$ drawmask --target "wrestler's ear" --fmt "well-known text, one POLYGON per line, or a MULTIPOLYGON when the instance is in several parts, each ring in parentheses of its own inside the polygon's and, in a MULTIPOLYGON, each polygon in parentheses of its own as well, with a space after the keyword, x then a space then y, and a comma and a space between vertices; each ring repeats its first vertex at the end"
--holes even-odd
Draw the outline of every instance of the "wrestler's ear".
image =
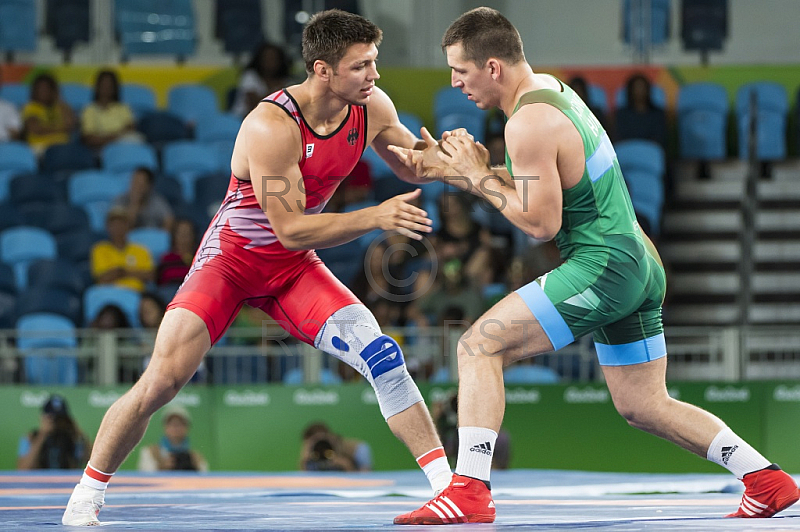
POLYGON ((329 81, 334 74, 334 68, 328 63, 322 60, 316 60, 313 65, 313 69, 314 75, 323 81, 329 81))

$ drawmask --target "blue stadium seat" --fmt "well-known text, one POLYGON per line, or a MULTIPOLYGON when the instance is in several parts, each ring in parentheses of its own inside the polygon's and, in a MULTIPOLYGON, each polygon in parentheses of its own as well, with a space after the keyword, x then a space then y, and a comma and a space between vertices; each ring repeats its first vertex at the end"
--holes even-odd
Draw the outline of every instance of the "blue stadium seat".
POLYGON ((163 196, 170 205, 174 207, 174 206, 185 203, 186 198, 183 197, 183 189, 181 183, 176 179, 170 176, 160 175, 155 179, 154 186, 154 190, 163 196))
POLYGON ((21 83, 4 83, 0 88, 0 98, 13 104, 20 110, 27 104, 30 99, 30 88, 27 84, 21 83))
POLYGON ((681 159, 717 160, 726 158, 726 146, 727 126, 729 107, 727 94, 723 86, 713 83, 692 83, 681 87, 678 95, 677 108, 677 114, 679 145, 679 151, 681 159))
POLYGON ((433 111, 436 119, 444 115, 454 113, 466 113, 475 112, 476 115, 485 112, 477 108, 476 104, 468 99, 467 95, 463 93, 460 89, 452 87, 445 87, 437 91, 434 96, 433 111))
MULTIPOLYGON (((660 85, 651 84, 651 102, 657 107, 661 109, 666 109, 667 103, 666 92, 660 85)), ((615 97, 615 105, 617 109, 627 106, 628 101, 627 96, 627 88, 624 86, 617 89, 615 97)))
POLYGON ((626 44, 638 45, 636 35, 649 35, 651 45, 662 45, 668 41, 670 36, 670 0, 624 0, 622 16, 623 22, 623 39, 626 44), (642 31, 641 26, 649 21, 651 27, 649 32, 642 31), (649 15, 641 6, 646 2, 650 6, 649 15))
POLYGON ((11 227, 15 227, 21 225, 26 225, 23 221, 21 216, 13 204, 6 201, 1 203, 0 204, 0 231, 11 227))
MULTIPOLYGON (((95 243, 101 240, 100 234, 89 230, 85 231, 73 231, 56 235, 56 239, 59 257, 70 261, 82 268, 88 268, 91 250, 95 243)), ((83 276, 86 278, 91 276, 83 276)))
POLYGON ((138 125, 138 129, 145 137, 148 143, 160 150, 164 145, 170 142, 186 139, 189 137, 189 132, 187 127, 181 118, 172 113, 164 111, 151 111, 144 114, 139 120, 138 125))
MULTIPOLYGON (((282 381, 284 385, 297 386, 304 384, 304 372, 302 368, 294 368, 287 371, 284 375, 282 381)), ((342 383, 342 379, 329 368, 322 368, 320 371, 320 380, 319 384, 328 386, 333 385, 338 385, 342 383)))
POLYGON ((215 113, 200 117, 197 121, 195 129, 195 139, 199 142, 235 141, 242 121, 239 117, 230 114, 215 113))
POLYGON ((4 201, 8 198, 9 192, 9 185, 12 179, 17 175, 37 172, 37 164, 35 156, 27 144, 20 142, 6 142, 0 144, 0 202, 4 201))
POLYGON ((74 110, 76 114, 80 115, 81 111, 92 101, 93 94, 93 90, 89 87, 85 85, 76 83, 64 83, 59 86, 61 98, 74 110))
POLYGON ((128 240, 133 243, 140 244, 148 249, 152 258, 157 263, 160 259, 170 248, 171 237, 169 232, 161 228, 145 227, 132 229, 128 235, 128 240))
POLYGON ((86 324, 90 323, 94 320, 101 309, 108 304, 113 304, 119 307, 125 314, 131 326, 138 327, 140 323, 138 315, 139 309, 140 295, 138 292, 125 288, 108 285, 93 285, 84 290, 83 300, 84 320, 86 324))
POLYGON ((17 292, 17 286, 14 277, 14 273, 13 269, 10 265, 0 262, 0 294, 4 294, 15 295, 17 292))
POLYGON ((316 250, 318 256, 338 279, 348 286, 358 272, 363 269, 363 251, 361 243, 356 240, 335 247, 316 250))
POLYGON ((57 314, 66 318, 76 325, 81 324, 81 299, 71 291, 60 288, 38 287, 31 287, 18 295, 16 312, 18 316, 34 313, 43 312, 57 314))
POLYGON ((651 141, 637 140, 622 141, 616 145, 616 151, 619 164, 628 187, 635 212, 646 219, 649 225, 649 232, 656 237, 660 232, 661 217, 664 199, 664 188, 665 158, 663 150, 659 145, 651 141))
POLYGON ((0 292, 0 329, 10 329, 15 326, 16 318, 16 298, 14 295, 0 292))
POLYGON ((375 182, 384 178, 395 178, 395 175, 387 163, 369 146, 364 152, 361 159, 367 164, 370 170, 370 174, 374 182, 375 182))
POLYGON ((472 134, 476 141, 485 142, 486 130, 486 118, 484 114, 464 113, 455 113, 442 114, 437 120, 437 134, 440 136, 445 131, 461 128, 466 128, 469 133, 472 134))
POLYGON ((27 384, 44 385, 74 385, 78 383, 77 350, 77 339, 75 325, 62 316, 46 313, 36 313, 21 316, 18 320, 16 326, 18 333, 17 344, 24 358, 25 379, 27 384))
POLYGON ((63 51, 65 55, 65 60, 69 59, 73 47, 79 42, 89 42, 91 35, 91 13, 89 0, 47 0, 46 7, 46 25, 48 34, 53 37, 56 48, 63 51))
POLYGON ((199 176, 216 171, 218 164, 216 154, 210 151, 202 144, 190 141, 179 141, 165 145, 162 155, 164 173, 177 179, 183 188, 183 196, 188 201, 194 201, 194 184, 199 176))
POLYGON ((36 0, 3 0, 0 4, 0 51, 6 52, 23 51, 36 51, 38 39, 37 26, 36 0))
POLYGON ((607 95, 605 89, 601 86, 593 84, 587 84, 588 102, 584 102, 589 106, 600 110, 605 114, 607 114, 609 110, 607 95))
POLYGON ((82 207, 88 215, 91 227, 95 232, 105 232, 105 220, 107 212, 115 198, 128 191, 130 181, 103 171, 88 170, 74 173, 68 183, 68 197, 71 204, 82 207))
POLYGON ((196 37, 194 16, 191 0, 116 0, 114 9, 116 33, 119 37, 125 57, 144 54, 171 55, 181 58, 193 55, 196 37))
POLYGON ((216 170, 231 175, 231 162, 235 144, 235 140, 218 140, 218 141, 202 143, 216 155, 217 165, 216 170))
POLYGON ((781 160, 786 158, 787 148, 786 136, 787 132, 787 119, 789 104, 786 90, 782 85, 772 82, 757 82, 746 84, 740 87, 736 96, 736 109, 740 159, 746 159, 748 155, 748 150, 751 110, 751 96, 755 95, 757 127, 756 134, 756 156, 758 160, 765 161, 781 160))
POLYGON ((146 167, 154 171, 158 170, 157 156, 155 150, 150 146, 143 144, 120 142, 116 142, 106 146, 102 151, 102 168, 106 171, 115 174, 119 174, 127 172, 131 172, 138 167, 146 167))
POLYGON ((551 384, 559 382, 559 375, 552 369, 544 366, 525 364, 514 364, 503 371, 503 380, 506 385, 535 384, 551 384))
POLYGON ((450 368, 444 366, 437 369, 431 376, 428 380, 429 383, 436 384, 443 384, 452 382, 456 381, 451 376, 450 368))
POLYGON ((205 208, 209 212, 213 212, 217 210, 225 197, 230 179, 228 175, 215 173, 205 175, 197 179, 194 184, 195 186, 194 200, 196 204, 205 208))
MULTIPOLYGON (((85 210, 78 206, 67 203, 59 203, 49 207, 48 214, 41 227, 47 230, 56 237, 60 235, 73 232, 90 231, 90 224, 88 216, 85 210)), ((31 223, 29 225, 40 225, 31 223)))
POLYGON ((120 88, 120 100, 130 107, 135 117, 139 119, 149 112, 157 110, 157 102, 155 93, 151 87, 142 84, 128 83, 123 83, 120 88))
POLYGON ((406 127, 414 134, 418 137, 422 136, 421 135, 420 131, 424 124, 423 125, 422 119, 418 116, 412 113, 402 111, 398 111, 398 116, 401 123, 406 127))
POLYGON ((184 122, 196 124, 204 117, 213 114, 218 114, 220 111, 217 97, 214 91, 206 86, 198 84, 181 84, 173 86, 169 91, 168 94, 167 110, 172 113, 180 117, 184 122))
POLYGON ((41 172, 59 177, 65 177, 59 174, 69 174, 76 171, 82 170, 91 169, 96 167, 96 160, 93 152, 87 147, 80 143, 71 143, 69 144, 59 144, 50 146, 44 153, 40 162, 40 166, 41 172))
POLYGON ((21 175, 12 179, 9 185, 9 200, 16 206, 18 210, 23 210, 25 205, 38 204, 46 206, 52 206, 64 202, 66 195, 63 186, 49 178, 41 175, 21 175))
POLYGON ((31 289, 57 288, 71 293, 78 297, 80 297, 87 285, 86 280, 77 265, 72 261, 65 259, 45 259, 31 263, 28 270, 28 283, 31 289))
POLYGON ((14 269, 15 278, 18 289, 24 289, 27 285, 27 270, 30 263, 39 259, 51 259, 57 257, 57 248, 55 238, 45 230, 35 227, 21 226, 3 230, 0 234, 0 259, 14 269))
POLYGON ((261 1, 257 0, 216 0, 215 19, 215 36, 223 41, 225 51, 234 54, 250 53, 263 39, 261 1))

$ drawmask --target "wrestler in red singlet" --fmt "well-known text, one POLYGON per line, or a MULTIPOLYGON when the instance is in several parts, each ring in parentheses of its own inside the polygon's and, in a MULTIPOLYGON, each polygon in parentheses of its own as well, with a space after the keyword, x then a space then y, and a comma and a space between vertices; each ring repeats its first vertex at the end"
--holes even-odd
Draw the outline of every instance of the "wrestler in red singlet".
MULTIPOLYGON (((203 238, 187 276, 168 308, 185 308, 199 315, 207 325, 212 344, 223 335, 244 303, 263 310, 296 337, 312 345, 321 326, 336 310, 359 301, 324 265, 313 250, 289 251, 279 242, 267 216, 258 203, 250 180, 241 180, 232 174, 227 194, 203 238)), ((318 135, 308 126, 297 103, 285 89, 266 97, 260 105, 277 105, 297 122, 302 137, 303 155, 299 163, 306 197, 305 214, 315 214, 321 212, 342 180, 352 171, 366 147, 367 113, 365 106, 350 105, 346 118, 334 132, 325 136, 318 135)))

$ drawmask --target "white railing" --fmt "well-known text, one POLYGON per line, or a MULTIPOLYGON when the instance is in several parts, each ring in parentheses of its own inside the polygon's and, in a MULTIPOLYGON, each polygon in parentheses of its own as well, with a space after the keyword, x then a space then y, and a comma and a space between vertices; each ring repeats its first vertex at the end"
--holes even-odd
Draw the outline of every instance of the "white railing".
MULTIPOLYGON (((745 328, 677 327, 666 329, 669 357, 668 376, 669 381, 727 381, 800 378, 800 331, 792 327, 749 327, 745 328)), ((108 385, 135 381, 145 368, 154 344, 154 331, 129 329, 106 331, 79 329, 74 335, 62 336, 55 344, 67 344, 75 347, 41 347, 33 349, 18 349, 18 333, 14 330, 0 330, 0 384, 36 383, 30 376, 36 366, 45 383, 108 385), (74 379, 64 380, 64 364, 75 366, 74 379), (35 356, 39 364, 30 365, 35 356)), ((261 328, 233 328, 207 355, 192 382, 218 384, 283 382, 285 378, 293 378, 291 382, 324 383, 331 375, 358 380, 359 376, 342 362, 290 337, 282 329, 266 325, 261 328)), ((402 346, 410 370, 418 380, 456 380, 457 372, 456 348, 461 331, 444 328, 398 328, 385 330, 402 346)), ((588 382, 603 379, 590 337, 585 337, 558 352, 540 356, 534 362, 556 372, 562 381, 588 382)), ((58 339, 57 333, 40 333, 41 339, 58 339)), ((26 332, 26 340, 36 337, 26 332)))

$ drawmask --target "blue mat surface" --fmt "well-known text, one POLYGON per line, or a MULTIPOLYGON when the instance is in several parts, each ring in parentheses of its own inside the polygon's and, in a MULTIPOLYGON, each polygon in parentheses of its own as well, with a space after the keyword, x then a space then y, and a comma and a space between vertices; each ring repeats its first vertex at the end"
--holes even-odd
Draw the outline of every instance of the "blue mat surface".
MULTIPOLYGON (((176 530, 360 530, 391 529, 399 531, 444 530, 435 526, 398 527, 392 524, 393 517, 421 506, 431 495, 421 471, 388 473, 328 474, 321 473, 259 474, 165 474, 149 475, 121 472, 112 480, 100 518, 105 528, 123 530, 171 531, 176 530)), ((729 475, 689 475, 598 473, 532 470, 493 471, 492 482, 498 517, 493 525, 453 525, 446 529, 485 531, 502 530, 620 530, 696 531, 715 530, 800 530, 800 504, 771 519, 723 519, 724 515, 737 509, 742 485, 729 475)), ((0 473, 0 530, 78 530, 59 525, 63 508, 81 472, 0 473)))

